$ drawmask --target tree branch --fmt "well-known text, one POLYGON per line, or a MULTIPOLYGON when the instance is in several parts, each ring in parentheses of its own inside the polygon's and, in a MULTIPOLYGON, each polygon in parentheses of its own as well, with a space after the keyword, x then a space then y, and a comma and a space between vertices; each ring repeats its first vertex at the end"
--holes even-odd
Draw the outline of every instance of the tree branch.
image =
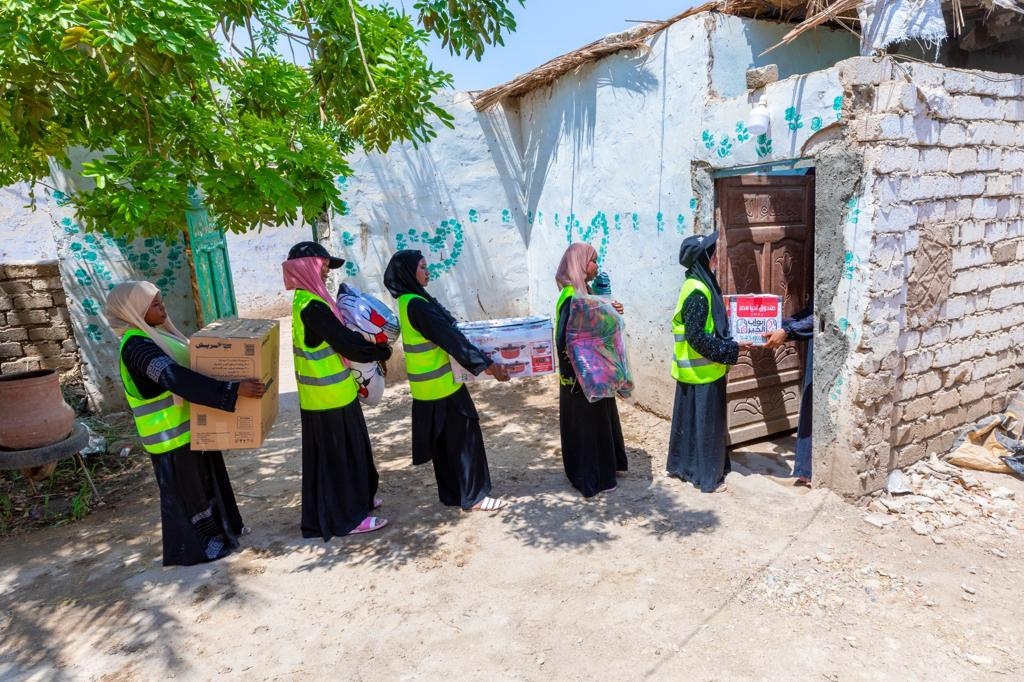
POLYGON ((371 74, 364 50, 361 39, 357 18, 352 0, 348 0, 349 5, 353 22, 354 30, 358 48, 367 78, 372 90, 376 92, 376 87, 371 74))

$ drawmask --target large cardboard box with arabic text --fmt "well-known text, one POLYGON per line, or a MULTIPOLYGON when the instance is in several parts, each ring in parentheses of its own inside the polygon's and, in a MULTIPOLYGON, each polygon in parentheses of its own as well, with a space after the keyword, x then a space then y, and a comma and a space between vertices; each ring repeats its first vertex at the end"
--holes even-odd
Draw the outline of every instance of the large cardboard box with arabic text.
POLYGON ((244 319, 221 319, 208 325, 190 338, 190 361, 192 369, 207 376, 223 380, 260 379, 266 386, 266 392, 261 399, 238 397, 235 412, 227 412, 191 403, 191 440, 193 450, 222 450, 255 448, 261 445, 269 432, 278 413, 279 326, 276 320, 244 319))

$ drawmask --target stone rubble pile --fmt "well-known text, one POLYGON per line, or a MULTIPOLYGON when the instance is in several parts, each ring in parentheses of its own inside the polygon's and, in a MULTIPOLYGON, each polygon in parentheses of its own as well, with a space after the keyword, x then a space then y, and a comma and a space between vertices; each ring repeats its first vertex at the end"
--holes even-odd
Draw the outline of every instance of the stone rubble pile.
MULTIPOLYGON (((755 577, 738 595, 739 602, 745 604, 749 602, 770 604, 773 610, 782 609, 794 614, 833 615, 846 608, 856 613, 864 613, 882 603, 890 604, 896 601, 930 605, 923 592, 924 584, 873 565, 860 565, 854 557, 834 556, 824 551, 809 557, 797 557, 794 566, 768 566, 765 571, 755 577)), ((857 642, 849 642, 850 646, 857 647, 857 642)))
POLYGON ((1007 541, 1020 535, 1022 527, 1014 491, 1002 486, 991 486, 980 480, 975 473, 943 462, 933 453, 929 458, 921 460, 903 471, 909 494, 896 494, 890 490, 883 489, 869 498, 864 516, 866 522, 879 528, 885 528, 895 523, 905 523, 918 535, 927 536, 937 545, 945 544, 947 535, 964 534, 995 555, 1005 558, 1005 545, 1007 541))

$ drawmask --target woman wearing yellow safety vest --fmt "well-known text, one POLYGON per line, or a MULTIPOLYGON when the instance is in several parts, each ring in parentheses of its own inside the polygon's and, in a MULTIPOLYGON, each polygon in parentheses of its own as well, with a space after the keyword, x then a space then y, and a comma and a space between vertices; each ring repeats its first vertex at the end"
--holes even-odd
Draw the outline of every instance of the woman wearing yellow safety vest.
POLYGON ((736 364, 741 345, 731 339, 721 288, 714 273, 718 261, 715 249, 718 234, 694 235, 682 241, 678 262, 686 268, 686 275, 673 316, 674 353, 671 372, 677 382, 667 461, 667 474, 689 482, 706 494, 727 490, 724 477, 732 469, 726 452, 726 389, 728 366, 736 364))
MULTIPOLYGON (((615 398, 609 397, 591 403, 583 393, 567 352, 566 330, 573 297, 590 295, 591 289, 589 283, 598 275, 597 252, 590 244, 574 243, 567 248, 559 264, 555 278, 560 294, 556 304, 556 345, 559 363, 559 421, 563 466, 570 483, 585 497, 591 497, 599 493, 614 491, 617 487, 617 473, 627 471, 628 465, 621 426, 615 398)), ((624 312, 621 304, 613 300, 612 305, 620 315, 624 312)))
POLYGON ((285 287, 294 292, 292 323, 292 345, 302 428, 302 486, 301 531, 304 538, 321 537, 326 542, 334 536, 367 533, 385 527, 387 520, 369 514, 383 502, 376 495, 379 479, 373 460, 371 444, 358 396, 358 384, 346 360, 363 363, 387 360, 392 352, 386 344, 375 345, 344 325, 335 301, 325 288, 329 269, 341 267, 345 260, 330 255, 324 247, 313 242, 302 242, 292 247, 283 266, 285 287))
POLYGON ((144 449, 149 453, 159 487, 164 565, 191 565, 219 559, 238 547, 238 536, 245 532, 221 452, 193 451, 190 446, 189 403, 193 402, 233 413, 238 397, 259 398, 266 389, 259 380, 219 381, 189 370, 188 341, 169 319, 159 289, 150 282, 130 281, 114 286, 105 304, 108 321, 121 338, 119 354, 121 381, 144 449))
POLYGON ((508 381, 508 372, 468 341, 455 325, 455 320, 424 288, 429 281, 429 272, 422 252, 415 250, 403 250, 396 253, 389 262, 384 277, 384 285, 399 302, 399 315, 403 345, 413 401, 412 414, 412 452, 414 465, 432 461, 440 500, 446 506, 459 506, 466 511, 497 511, 507 504, 502 500, 489 497, 491 482, 478 415, 469 393, 464 385, 454 380, 450 363, 452 357, 474 375, 486 372, 500 381, 508 381))

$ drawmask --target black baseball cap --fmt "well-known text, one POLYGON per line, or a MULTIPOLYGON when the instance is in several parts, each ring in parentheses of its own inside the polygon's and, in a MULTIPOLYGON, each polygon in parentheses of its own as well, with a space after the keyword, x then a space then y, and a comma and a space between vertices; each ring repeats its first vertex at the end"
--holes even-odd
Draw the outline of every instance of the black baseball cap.
POLYGON ((309 257, 328 258, 330 269, 340 268, 346 261, 342 258, 331 256, 327 250, 320 244, 310 241, 306 241, 295 244, 288 253, 288 260, 309 257))

